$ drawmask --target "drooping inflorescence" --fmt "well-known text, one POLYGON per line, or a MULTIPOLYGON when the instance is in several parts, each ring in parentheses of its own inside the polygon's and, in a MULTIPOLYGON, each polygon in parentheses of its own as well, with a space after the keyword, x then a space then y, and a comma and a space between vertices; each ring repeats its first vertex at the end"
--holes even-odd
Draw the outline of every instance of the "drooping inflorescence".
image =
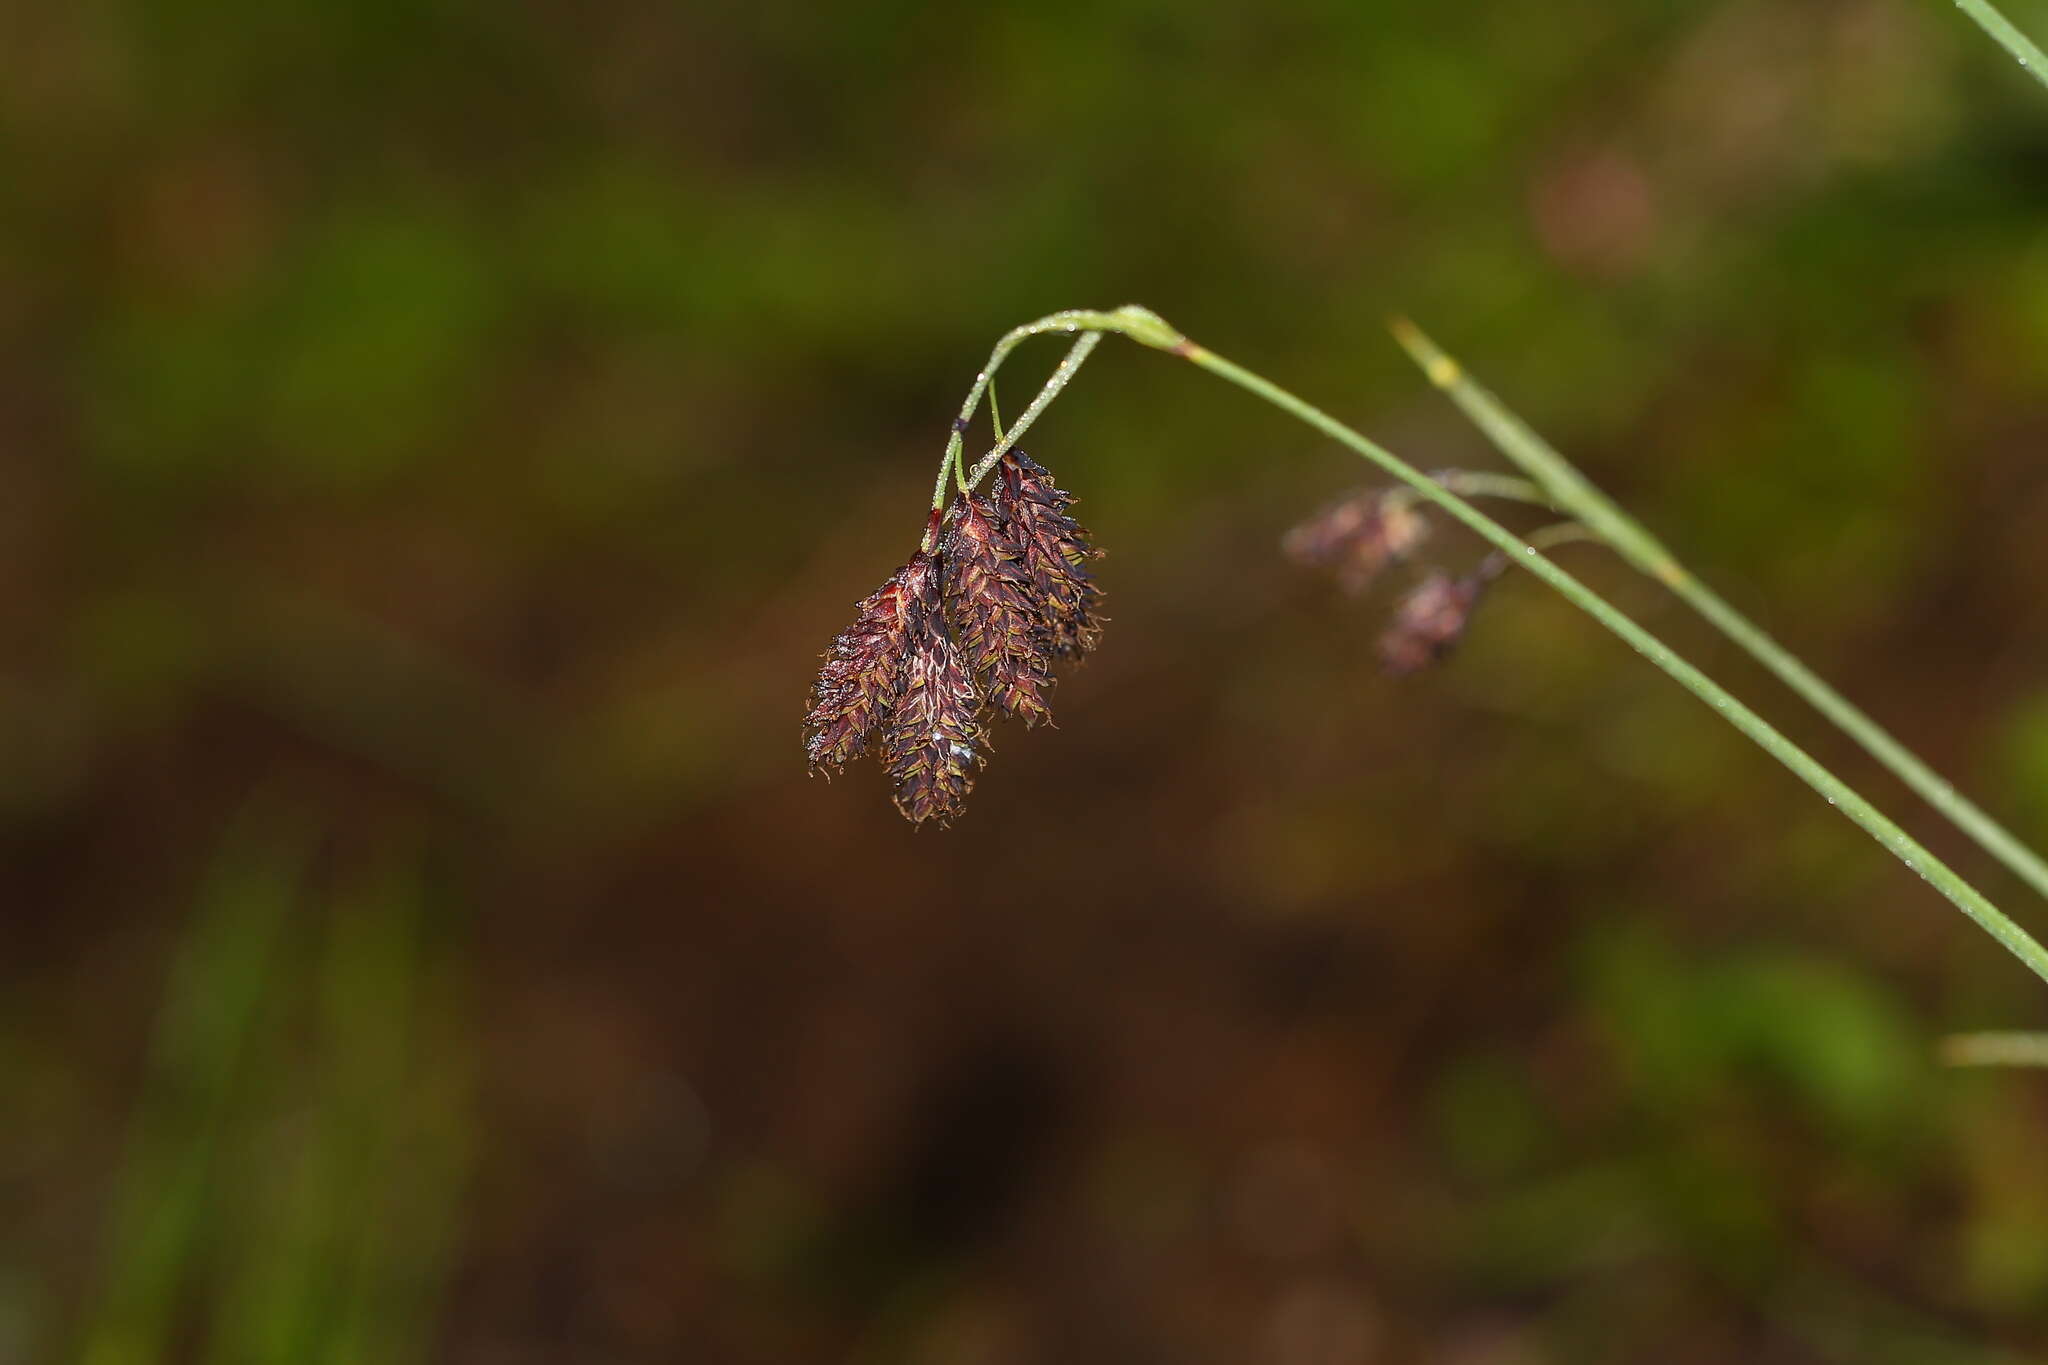
POLYGON ((893 778, 897 809, 916 825, 935 818, 943 825, 959 814, 986 755, 988 713, 1020 719, 1029 727, 1048 720, 1053 663, 1078 659, 1099 641, 1101 590, 1084 566, 1100 554, 1068 511, 1074 501, 1042 467, 1014 449, 1001 458, 992 495, 963 494, 943 518, 933 513, 936 535, 857 609, 856 621, 834 640, 812 690, 805 744, 813 772, 836 773, 864 753, 873 753, 893 778))

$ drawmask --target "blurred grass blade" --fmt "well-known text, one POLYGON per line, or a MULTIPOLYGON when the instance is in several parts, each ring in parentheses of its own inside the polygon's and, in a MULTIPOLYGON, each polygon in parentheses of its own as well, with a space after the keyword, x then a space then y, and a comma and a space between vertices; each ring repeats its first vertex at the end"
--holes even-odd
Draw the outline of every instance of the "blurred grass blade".
POLYGON ((251 820, 229 840, 199 898, 195 922, 173 965, 154 1034, 149 1067, 115 1192, 103 1295, 86 1332, 80 1358, 88 1365, 148 1365, 167 1357, 180 1296, 214 1234, 213 1218, 222 1134, 270 981, 273 955, 305 863, 306 840, 267 821, 251 820))
POLYGON ((2048 87, 2048 56, 2019 30, 1988 0, 1956 0, 1956 5, 2012 56, 2041 84, 2048 87))
POLYGON ((1584 522, 1638 568, 1659 581, 1785 683, 1958 828, 2041 895, 2048 898, 2048 863, 1927 765, 1876 722, 1690 572, 1636 520, 1592 484, 1553 447, 1410 322, 1398 319, 1391 330, 1414 360, 1503 453, 1547 490, 1558 507, 1584 522))
POLYGON ((143 1365, 171 1358, 240 1365, 286 1360, 400 1364, 425 1358, 449 1258, 467 1154, 468 1071, 450 993, 430 973, 422 938, 424 897, 416 872, 387 873, 347 896, 323 897, 327 939, 308 982, 303 961, 288 980, 279 968, 287 928, 317 907, 301 886, 307 841, 267 828, 230 839, 172 969, 133 1136, 119 1176, 102 1303, 86 1329, 81 1357, 89 1365, 143 1365), (304 1024, 308 1004, 315 1008, 310 1051, 304 1024))
POLYGON ((1863 1365, 2019 1365, 2033 1358, 1980 1340, 1966 1328, 1943 1321, 1934 1311, 1902 1299, 1823 1259, 1802 1257, 1756 1301, 1761 1311, 1781 1313, 1789 1329, 1812 1347, 1819 1359, 1863 1365))
POLYGON ((1950 1066, 2003 1066, 2048 1067, 2048 1034, 2020 1032, 1980 1032, 1951 1035, 1942 1041, 1941 1059, 1950 1066))
POLYGON ((332 1250, 331 1319, 320 1336, 306 1340, 306 1359, 389 1362, 398 1365, 425 1357, 452 1246, 452 1233, 469 1149, 466 1128, 470 1084, 463 1051, 453 1045, 459 1012, 447 964, 430 961, 424 941, 423 893, 416 875, 393 878, 339 909, 320 991, 337 1133, 348 1144, 332 1187, 348 1192, 347 1212, 332 1250))
POLYGON ((445 1262, 451 1193, 458 1183, 442 1113, 457 1090, 417 1060, 441 1058, 440 1038, 423 1036, 422 894, 416 874, 388 872, 325 907, 326 942, 312 985, 319 1026, 312 1065, 287 1055, 265 1070, 270 1125, 294 1139, 273 1145, 261 1199, 242 1201, 233 1260, 217 1298, 207 1359, 219 1365, 289 1360, 404 1361, 421 1355, 445 1262))

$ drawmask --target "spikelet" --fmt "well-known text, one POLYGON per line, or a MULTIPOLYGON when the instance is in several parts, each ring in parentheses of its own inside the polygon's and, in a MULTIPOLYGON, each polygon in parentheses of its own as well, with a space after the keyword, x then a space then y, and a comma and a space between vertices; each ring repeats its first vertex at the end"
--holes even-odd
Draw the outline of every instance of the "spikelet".
POLYGON ((945 598, 965 663, 982 682, 989 707, 998 713, 1022 719, 1028 727, 1051 720, 1045 696, 1052 684, 1049 669, 1053 631, 1035 602, 1035 584, 1023 564, 1023 551, 996 523, 991 501, 977 494, 960 507, 947 542, 945 598))
POLYGON ((832 775, 864 752, 874 731, 887 717, 901 688, 912 614, 905 580, 921 570, 925 556, 921 552, 858 605, 855 622, 835 638, 814 684, 806 724, 805 745, 811 771, 832 775))
POLYGON ((981 719, 982 703, 971 672, 946 617, 943 588, 947 576, 941 563, 919 554, 905 570, 902 586, 908 609, 908 653, 901 673, 902 685, 886 723, 882 758, 895 784, 894 801, 899 811, 916 825, 935 818, 943 825, 959 814, 983 760, 985 734, 981 719))
POLYGON ((1066 512, 1075 500, 1053 482, 1049 472, 1015 449, 1003 456, 994 504, 996 526, 1018 547, 1030 594, 1047 627, 1052 654, 1064 659, 1079 659, 1098 644, 1102 623, 1096 613, 1102 592, 1083 566, 1102 554, 1088 540, 1088 533, 1066 512))
POLYGON ((1428 523, 1410 498, 1392 489, 1361 489, 1330 504, 1288 532, 1281 543, 1286 555, 1306 567, 1333 570, 1340 584, 1349 594, 1362 594, 1387 565, 1407 557, 1428 535, 1428 523))
POLYGON ((1440 571, 1432 571, 1403 599, 1379 642, 1380 661, 1387 672, 1399 675, 1413 672, 1444 659, 1459 641, 1484 590, 1501 569, 1491 557, 1471 574, 1455 578, 1440 571))

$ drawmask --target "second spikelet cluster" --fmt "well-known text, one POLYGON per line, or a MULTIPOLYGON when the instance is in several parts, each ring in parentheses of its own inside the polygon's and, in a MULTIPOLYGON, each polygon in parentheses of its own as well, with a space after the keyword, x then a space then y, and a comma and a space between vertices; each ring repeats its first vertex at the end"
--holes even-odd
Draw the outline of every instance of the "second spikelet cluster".
MULTIPOLYGON (((1344 589, 1354 595, 1364 593, 1387 567, 1408 561, 1428 537, 1428 522, 1406 489, 1367 488, 1352 493, 1328 505, 1290 531, 1283 540, 1283 550, 1299 564, 1333 572, 1344 589)), ((1497 553, 1489 555, 1468 573, 1455 576, 1433 567, 1401 600, 1379 642, 1380 663, 1389 674, 1409 674, 1441 661, 1456 647, 1487 587, 1507 566, 1497 553)))
POLYGON ((953 503, 936 535, 857 608, 856 620, 834 640, 815 683, 806 722, 806 751, 813 772, 835 773, 865 753, 873 753, 892 777, 896 807, 911 822, 948 821, 960 812, 986 755, 989 713, 1020 719, 1029 727, 1051 719, 1048 701, 1054 663, 1078 660, 1100 639, 1100 589, 1085 566, 1101 554, 1069 512, 1074 500, 1044 468, 1014 449, 1002 457, 991 493, 966 495, 953 503))

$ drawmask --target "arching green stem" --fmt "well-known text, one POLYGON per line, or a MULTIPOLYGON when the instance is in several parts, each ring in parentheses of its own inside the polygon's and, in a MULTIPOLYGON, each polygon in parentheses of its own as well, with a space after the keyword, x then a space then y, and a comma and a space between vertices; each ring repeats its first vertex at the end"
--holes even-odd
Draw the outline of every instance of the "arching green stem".
MULTIPOLYGON (((995 374, 1016 346, 1030 337, 1050 333, 1078 334, 1074 344, 1034 399, 972 472, 959 474, 962 491, 968 491, 1009 451, 1072 378, 1110 327, 1095 325, 1111 315, 1097 312, 1076 311, 1052 315, 1014 330, 999 340, 982 371, 977 376, 950 432, 934 486, 931 509, 936 514, 946 506, 948 474, 956 469, 965 470, 963 455, 964 436, 995 374)), ((933 549, 938 523, 933 522, 925 534, 924 550, 933 549)))
MULTIPOLYGON (((1052 332, 1112 332, 1185 359, 1292 416, 1368 460, 1467 527, 1589 615, 1689 691, 1800 778, 1968 916, 2043 980, 2048 982, 2048 951, 1961 877, 1833 773, 1718 684, 1531 545, 1426 474, 1333 417, 1263 377, 1187 339, 1151 311, 1129 305, 1113 312, 1075 311, 1056 314, 1011 332, 1000 342, 970 394, 963 416, 970 418, 991 373, 1014 346, 1029 336, 1052 332)), ((1608 529, 1579 514, 1608 543, 1617 543, 1608 529)))

